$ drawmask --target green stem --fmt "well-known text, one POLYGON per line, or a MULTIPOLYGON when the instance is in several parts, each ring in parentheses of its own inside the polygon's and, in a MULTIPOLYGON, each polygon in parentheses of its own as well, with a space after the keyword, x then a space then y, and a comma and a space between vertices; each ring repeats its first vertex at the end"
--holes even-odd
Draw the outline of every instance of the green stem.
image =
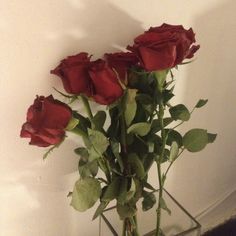
POLYGON ((173 161, 171 162, 166 170, 165 175, 164 173, 164 177, 165 179, 170 169, 173 164, 178 158, 183 152, 185 149, 184 147, 179 154, 177 156, 175 160, 175 161, 173 161))
POLYGON ((159 236, 160 235, 160 231, 161 215, 161 206, 160 204, 163 192, 162 186, 161 188, 160 186, 158 201, 159 201, 158 203, 158 207, 156 211, 157 212, 157 216, 156 229, 155 236, 159 236))
POLYGON ((151 124, 153 120, 155 115, 156 115, 156 108, 157 106, 155 102, 153 105, 152 103, 152 114, 150 116, 149 121, 151 124))
MULTIPOLYGON (((130 169, 129 165, 127 161, 127 129, 124 116, 124 114, 121 110, 120 125, 121 131, 120 138, 121 146, 122 160, 124 164, 124 173, 125 175, 129 175, 130 173, 130 169)), ((122 236, 140 236, 139 232, 138 231, 138 227, 137 220, 136 216, 135 216, 131 218, 127 218, 123 221, 123 225, 122 236), (134 227, 133 229, 131 226, 132 224, 134 227)))
POLYGON ((69 131, 70 132, 71 132, 80 136, 84 138, 87 138, 87 134, 83 131, 81 129, 75 128, 74 129, 69 131))
POLYGON ((82 101, 84 105, 85 110, 88 116, 91 123, 92 123, 93 117, 92 111, 91 110, 90 105, 87 99, 87 98, 82 95, 80 96, 82 101))
POLYGON ((161 164, 163 159, 165 149, 167 138, 167 136, 164 127, 164 120, 163 122, 164 114, 164 106, 163 101, 164 100, 160 99, 159 104, 159 110, 158 117, 160 124, 161 130, 162 144, 160 156, 159 160, 157 163, 158 174, 159 188, 158 204, 158 208, 156 210, 157 215, 156 224, 156 231, 155 236, 160 236, 160 232, 161 216, 161 201, 163 193, 164 182, 162 178, 161 164))
POLYGON ((123 112, 120 118, 121 134, 121 149, 122 153, 126 155, 127 153, 127 140, 126 127, 125 120, 123 112))
POLYGON ((136 215, 130 218, 127 218, 124 220, 123 221, 122 236, 140 236, 140 235, 138 231, 138 227, 136 215))
POLYGON ((138 229, 138 226, 137 215, 133 216, 133 217, 135 225, 134 234, 136 236, 140 236, 138 229))
POLYGON ((108 165, 106 158, 103 156, 101 156, 101 160, 99 157, 98 162, 100 167, 104 172, 107 180, 107 184, 111 183, 111 176, 108 165))
MULTIPOLYGON (((90 105, 88 99, 84 96, 82 95, 80 96, 82 101, 84 105, 85 110, 91 123, 92 127, 93 128, 94 128, 93 117, 93 116, 90 105)), ((97 162, 101 165, 100 166, 104 166, 104 170, 108 183, 112 182, 111 181, 111 177, 109 168, 109 164, 107 160, 104 156, 101 156, 101 160, 97 162), (103 163, 100 162, 102 161, 103 163)))
MULTIPOLYGON (((119 120, 120 122, 120 130, 121 128, 120 139, 121 147, 122 159, 124 166, 124 174, 126 175, 129 171, 128 172, 127 159, 127 141, 126 126, 125 121, 124 114, 121 110, 121 115, 119 120)), ((123 221, 123 229, 122 236, 126 236, 129 235, 129 229, 128 222, 128 218, 125 218, 123 221)))
POLYGON ((123 225, 122 232, 122 236, 126 236, 126 220, 123 220, 123 225))

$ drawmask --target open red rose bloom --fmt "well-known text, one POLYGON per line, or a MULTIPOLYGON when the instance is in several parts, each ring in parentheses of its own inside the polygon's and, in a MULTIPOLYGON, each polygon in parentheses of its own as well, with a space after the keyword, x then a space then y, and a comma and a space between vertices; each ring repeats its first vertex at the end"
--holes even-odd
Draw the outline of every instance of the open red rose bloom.
POLYGON ((27 122, 23 124, 21 132, 21 137, 27 138, 31 138, 30 144, 43 147, 46 147, 50 145, 54 145, 59 143, 63 140, 65 133, 65 129, 69 122, 72 116, 72 112, 69 106, 59 101, 54 99, 53 96, 43 97, 45 96, 40 96, 35 99, 33 105, 30 106, 27 113, 27 122))
POLYGON ((193 45, 195 42, 195 35, 192 29, 186 30, 180 25, 175 26, 166 24, 164 24, 159 27, 151 27, 149 30, 135 38, 133 46, 128 46, 127 48, 136 54, 140 61, 140 65, 148 71, 164 70, 170 68, 174 67, 179 64, 185 59, 189 59, 193 57, 194 53, 199 49, 200 45, 193 45))

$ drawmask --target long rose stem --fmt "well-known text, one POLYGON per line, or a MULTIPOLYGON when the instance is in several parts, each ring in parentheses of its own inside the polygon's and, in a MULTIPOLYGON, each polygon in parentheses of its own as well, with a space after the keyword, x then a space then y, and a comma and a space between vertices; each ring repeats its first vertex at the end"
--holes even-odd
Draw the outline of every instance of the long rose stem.
POLYGON ((158 207, 156 210, 157 215, 156 230, 155 236, 160 236, 160 232, 161 216, 161 205, 163 192, 164 182, 162 178, 161 165, 163 158, 166 144, 167 136, 164 127, 163 116, 164 118, 164 106, 163 101, 164 100, 160 99, 159 104, 159 108, 158 117, 160 124, 161 130, 162 144, 160 157, 158 161, 157 162, 158 175, 159 187, 158 207))

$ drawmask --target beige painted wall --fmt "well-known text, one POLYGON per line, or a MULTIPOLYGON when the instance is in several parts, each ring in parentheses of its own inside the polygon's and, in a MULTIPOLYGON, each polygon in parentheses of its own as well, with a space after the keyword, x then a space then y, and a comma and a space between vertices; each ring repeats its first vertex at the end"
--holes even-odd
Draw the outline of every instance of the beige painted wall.
MULTIPOLYGON (((235 178, 236 168, 235 131, 236 130, 235 91, 236 84, 235 79, 236 70, 235 59, 236 18, 234 12, 236 8, 236 2, 232 0, 180 0, 176 1, 170 0, 135 0, 46 0, 42 1, 30 0, 0 0, 0 119, 1 123, 0 134, 0 236, 7 236, 85 236, 96 235, 97 229, 97 222, 90 223, 93 210, 83 214, 75 212, 69 205, 69 201, 66 197, 67 193, 71 190, 74 182, 78 178, 77 167, 77 158, 71 149, 81 144, 71 136, 59 150, 55 150, 48 160, 42 161, 44 150, 32 146, 28 146, 27 141, 19 138, 20 128, 25 119, 25 114, 28 107, 32 102, 36 94, 42 94, 46 95, 53 93, 52 86, 61 87, 60 81, 49 74, 50 69, 54 68, 63 57, 82 51, 87 51, 99 58, 104 52, 115 51, 114 47, 123 47, 132 41, 133 37, 142 32, 144 28, 161 24, 165 22, 175 24, 182 24, 188 27, 192 26, 197 34, 197 39, 201 46, 196 61, 188 66, 181 68, 177 75, 178 80, 177 91, 178 96, 177 100, 185 103, 191 108, 199 98, 209 98, 209 103, 207 107, 195 113, 192 120, 182 130, 186 130, 191 127, 206 127, 210 130, 219 134, 216 143, 207 147, 201 154, 192 154, 186 153, 178 162, 172 171, 168 183, 168 188, 193 214, 197 214, 217 200, 236 188, 235 178)), ((152 174, 151 180, 154 184, 157 178, 152 174)))

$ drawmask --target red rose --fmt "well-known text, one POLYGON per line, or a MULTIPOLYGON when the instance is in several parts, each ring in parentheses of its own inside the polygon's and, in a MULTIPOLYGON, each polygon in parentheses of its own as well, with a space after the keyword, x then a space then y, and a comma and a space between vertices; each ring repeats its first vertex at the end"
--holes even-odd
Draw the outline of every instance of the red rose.
POLYGON ((159 27, 152 27, 147 31, 141 35, 134 39, 134 46, 128 46, 127 48, 136 54, 140 60, 141 65, 148 71, 162 70, 166 69, 171 68, 181 63, 184 59, 188 58, 192 58, 195 52, 199 49, 200 45, 193 45, 195 42, 195 35, 192 29, 186 30, 180 25, 176 26, 172 25, 164 24, 159 27))
POLYGON ((54 145, 62 141, 64 137, 65 133, 65 129, 69 122, 72 116, 72 112, 69 106, 59 101, 54 99, 52 95, 47 97, 41 96, 39 97, 37 96, 33 104, 29 108, 27 114, 27 122, 23 124, 20 136, 22 137, 31 138, 30 144, 42 147, 46 147, 50 145, 54 145))
POLYGON ((91 97, 98 103, 105 105, 111 104, 112 103, 122 96, 123 92, 121 86, 118 81, 116 73, 109 67, 108 66, 105 61, 104 61, 100 59, 99 60, 92 62, 88 71, 89 74, 92 82, 93 88, 93 93, 91 97))
POLYGON ((106 105, 112 103, 124 93, 120 85, 118 80, 117 75, 105 62, 105 61, 100 59, 96 61, 90 61, 90 58, 87 53, 81 53, 74 56, 71 56, 66 59, 64 59, 56 69, 52 70, 51 73, 58 75, 62 80, 65 89, 68 93, 77 94, 75 95, 84 94, 94 99, 98 103, 106 105))
POLYGON ((115 69, 116 72, 118 73, 119 77, 120 80, 125 81, 127 77, 128 70, 131 66, 135 66, 138 62, 138 58, 137 57, 134 53, 128 52, 120 52, 116 53, 104 54, 109 66, 115 69))
POLYGON ((90 62, 90 58, 87 53, 83 52, 76 55, 67 57, 66 59, 62 60, 60 64, 53 70, 50 72, 60 77, 62 79, 63 85, 65 89, 68 93, 74 94, 78 94, 82 93, 90 96, 91 90, 89 81, 89 77, 87 72, 88 66, 90 62))

